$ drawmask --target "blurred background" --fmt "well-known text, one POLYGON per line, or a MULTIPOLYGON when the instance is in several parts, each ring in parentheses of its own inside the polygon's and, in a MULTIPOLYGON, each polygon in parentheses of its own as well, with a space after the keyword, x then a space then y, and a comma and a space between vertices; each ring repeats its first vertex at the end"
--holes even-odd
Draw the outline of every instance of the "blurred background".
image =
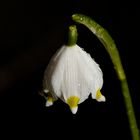
POLYGON ((73 0, 57 1, 53 0, 39 1, 35 0, 31 1, 24 0, 20 1, 14 0, 6 0, 0 2, 0 120, 2 129, 1 133, 5 132, 14 137, 22 136, 35 136, 38 140, 42 137, 47 139, 56 137, 59 138, 69 138, 78 139, 82 138, 98 140, 105 139, 111 140, 118 139, 124 139, 131 140, 131 136, 130 132, 125 108, 120 86, 111 61, 105 49, 96 37, 88 29, 76 23, 79 35, 77 44, 83 48, 91 55, 100 66, 104 75, 104 85, 101 92, 105 95, 107 101, 104 103, 99 103, 90 98, 83 103, 79 105, 79 110, 76 115, 72 115, 67 105, 59 100, 50 108, 45 108, 45 99, 38 94, 41 89, 42 91, 42 83, 44 71, 51 57, 65 42, 68 26, 75 23, 71 20, 71 15, 75 13, 79 13, 87 15, 93 18, 98 23, 108 30, 108 31, 115 41, 119 51, 128 81, 132 98, 134 108, 139 128, 140 128, 140 107, 139 84, 139 18, 140 18, 138 1, 134 0, 130 2, 118 0, 105 0, 73 0))

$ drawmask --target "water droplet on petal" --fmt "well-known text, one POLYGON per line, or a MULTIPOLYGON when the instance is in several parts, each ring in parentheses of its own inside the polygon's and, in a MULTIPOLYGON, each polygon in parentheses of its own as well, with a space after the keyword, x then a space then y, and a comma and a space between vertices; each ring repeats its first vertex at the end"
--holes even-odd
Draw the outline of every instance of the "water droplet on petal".
POLYGON ((78 83, 79 88, 80 87, 80 83, 78 83))

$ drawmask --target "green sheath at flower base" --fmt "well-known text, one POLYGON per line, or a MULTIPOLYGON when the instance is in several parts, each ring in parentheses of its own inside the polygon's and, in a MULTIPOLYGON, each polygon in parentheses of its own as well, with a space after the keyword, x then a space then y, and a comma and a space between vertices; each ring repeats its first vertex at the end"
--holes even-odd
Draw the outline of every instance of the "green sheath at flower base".
POLYGON ((119 79, 121 83, 122 91, 123 94, 126 107, 131 131, 133 140, 139 140, 140 138, 135 116, 133 107, 129 90, 126 78, 121 61, 118 50, 117 51, 116 45, 114 41, 107 31, 101 26, 92 19, 89 17, 84 15, 78 14, 74 14, 73 16, 72 14, 72 19, 76 22, 80 23, 86 26, 91 32, 97 36, 97 37, 101 42, 102 43, 109 54, 112 61, 117 74, 119 79))
POLYGON ((66 45, 69 47, 74 47, 72 46, 76 45, 78 33, 77 32, 76 26, 75 25, 71 25, 69 28, 68 35, 68 40, 66 45))

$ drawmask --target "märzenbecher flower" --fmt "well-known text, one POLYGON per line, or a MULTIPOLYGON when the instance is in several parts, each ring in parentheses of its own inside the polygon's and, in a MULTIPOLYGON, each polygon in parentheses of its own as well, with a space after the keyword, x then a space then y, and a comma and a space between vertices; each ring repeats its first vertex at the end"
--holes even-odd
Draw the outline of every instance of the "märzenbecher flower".
MULTIPOLYGON (((52 58, 45 71, 44 78, 44 82, 43 84, 44 88, 44 92, 48 94, 46 105, 47 106, 53 105, 53 102, 59 98, 63 101, 68 104, 73 114, 77 112, 78 108, 78 104, 79 104, 86 100, 91 93, 93 99, 95 99, 100 102, 101 101, 105 101, 105 97, 102 95, 100 91, 103 85, 103 75, 101 69, 100 69, 98 64, 91 57, 91 56, 75 43, 71 43, 73 44, 64 45, 60 48, 52 58)), ((70 30, 74 30, 77 28, 74 26, 70 26, 70 30)))

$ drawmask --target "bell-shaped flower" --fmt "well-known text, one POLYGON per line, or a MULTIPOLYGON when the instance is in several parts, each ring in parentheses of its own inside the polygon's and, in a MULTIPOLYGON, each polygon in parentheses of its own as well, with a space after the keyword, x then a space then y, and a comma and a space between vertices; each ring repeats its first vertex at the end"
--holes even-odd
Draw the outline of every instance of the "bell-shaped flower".
MULTIPOLYGON (((102 87, 103 83, 103 75, 101 69, 100 69, 98 64, 93 60, 89 54, 84 51, 81 47, 74 43, 70 43, 67 45, 63 45, 56 53, 52 58, 45 72, 44 77, 44 84, 43 82, 44 88, 44 92, 48 94, 46 105, 46 106, 50 106, 54 104, 52 103, 59 98, 67 104, 68 104, 73 114, 77 112, 78 108, 78 104, 79 104, 86 100, 91 93, 93 99, 95 99, 100 102, 105 101, 105 97, 102 95, 100 91, 102 87)), ((73 33, 71 32, 76 32, 76 27, 74 26, 70 26, 70 30, 72 38, 73 38, 73 33)), ((77 42, 74 40, 72 40, 72 42, 77 42)))

